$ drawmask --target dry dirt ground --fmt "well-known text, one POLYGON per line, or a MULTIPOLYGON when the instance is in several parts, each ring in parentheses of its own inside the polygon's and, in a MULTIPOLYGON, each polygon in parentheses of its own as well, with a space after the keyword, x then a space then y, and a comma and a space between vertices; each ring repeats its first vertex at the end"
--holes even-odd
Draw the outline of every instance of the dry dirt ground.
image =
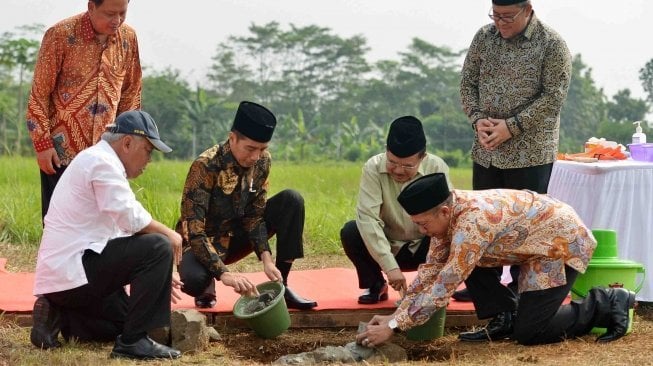
MULTIPOLYGON (((653 304, 647 303, 639 306, 636 310, 634 329, 632 334, 610 344, 598 344, 594 342, 595 334, 555 344, 536 346, 522 346, 510 341, 483 343, 466 343, 457 341, 457 333, 463 329, 448 328, 444 337, 428 342, 409 341, 400 334, 391 340, 406 349, 409 361, 404 365, 424 365, 436 363, 463 365, 602 365, 653 365, 653 304)), ((354 340, 356 328, 332 329, 291 329, 273 340, 260 339, 249 331, 222 331, 222 340, 211 345, 211 349, 196 355, 184 355, 180 360, 155 364, 171 364, 252 365, 267 364, 284 355, 310 351, 327 345, 342 346, 354 340)), ((0 313, 0 366, 15 364, 35 365, 48 364, 84 364, 97 363, 104 364, 111 345, 79 345, 67 346, 65 354, 44 355, 34 351, 29 342, 29 330, 10 324, 0 313), (99 361, 92 361, 96 357, 99 361)), ((334 266, 347 266, 339 256, 326 256, 298 262, 296 268, 320 268, 334 266)), ((231 267, 232 271, 257 271, 260 265, 255 260, 248 258, 236 267, 231 267)), ((17 266, 8 266, 11 271, 33 270, 28 262, 17 266)), ((0 244, 0 252, 7 256, 7 247, 0 244)))
MULTIPOLYGON (((518 364, 557 365, 653 365, 653 308, 647 306, 638 308, 633 333, 617 341, 607 344, 596 344, 593 335, 556 344, 537 346, 522 346, 510 341, 483 343, 466 343, 457 341, 457 334, 460 329, 447 329, 447 335, 434 341, 424 342, 410 341, 398 334, 391 341, 406 349, 410 364, 428 364, 440 362, 452 364, 471 365, 514 365, 518 364)), ((264 364, 269 363, 284 355, 309 351, 327 345, 342 346, 354 339, 356 329, 323 329, 291 330, 272 340, 263 340, 249 333, 223 334, 223 341, 226 353, 224 356, 234 360, 248 360, 264 364)))

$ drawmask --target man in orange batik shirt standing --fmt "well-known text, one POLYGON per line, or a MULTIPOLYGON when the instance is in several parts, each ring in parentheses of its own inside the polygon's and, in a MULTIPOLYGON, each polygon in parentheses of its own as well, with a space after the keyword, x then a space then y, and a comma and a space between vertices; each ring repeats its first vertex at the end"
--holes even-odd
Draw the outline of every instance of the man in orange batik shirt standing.
POLYGON ((141 78, 142 74, 139 57, 137 38, 134 30, 124 23, 129 0, 89 0, 87 12, 63 20, 48 29, 44 35, 36 64, 26 117, 27 125, 36 153, 41 175, 42 217, 46 215, 53 190, 65 168, 80 151, 95 144, 105 130, 105 126, 113 122, 119 113, 141 108, 141 78))

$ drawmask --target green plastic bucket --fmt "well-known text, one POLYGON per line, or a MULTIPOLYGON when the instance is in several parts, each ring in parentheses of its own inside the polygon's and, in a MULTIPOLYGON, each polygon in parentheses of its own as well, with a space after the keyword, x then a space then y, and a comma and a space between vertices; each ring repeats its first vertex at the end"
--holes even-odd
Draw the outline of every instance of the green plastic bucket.
POLYGON ((597 286, 608 287, 622 287, 627 289, 636 293, 640 291, 644 283, 645 271, 643 264, 628 260, 592 258, 585 273, 579 274, 571 289, 573 299, 579 299, 585 297, 590 289, 597 286))
POLYGON ((245 310, 252 306, 252 302, 259 302, 259 297, 249 297, 241 296, 234 305, 233 312, 236 318, 243 319, 254 331, 259 337, 266 338, 273 338, 281 334, 289 328, 291 322, 289 313, 284 298, 285 288, 282 283, 274 281, 269 281, 256 286, 259 292, 262 293, 272 290, 275 296, 266 307, 260 310, 250 313, 245 310))
POLYGON ((444 332, 446 316, 446 308, 441 308, 436 311, 427 322, 407 330, 406 334, 406 338, 410 340, 419 341, 430 340, 441 337, 443 336, 444 332))

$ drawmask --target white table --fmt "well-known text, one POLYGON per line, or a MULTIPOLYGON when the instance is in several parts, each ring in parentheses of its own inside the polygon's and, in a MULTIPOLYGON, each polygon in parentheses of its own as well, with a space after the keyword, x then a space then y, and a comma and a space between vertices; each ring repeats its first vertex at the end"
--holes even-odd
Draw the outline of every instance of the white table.
POLYGON ((614 229, 617 233, 619 259, 632 260, 643 264, 647 272, 643 287, 636 297, 641 301, 653 301, 653 163, 625 160, 613 162, 603 161, 592 163, 583 163, 567 161, 558 161, 554 163, 547 194, 571 205, 590 229, 614 229))

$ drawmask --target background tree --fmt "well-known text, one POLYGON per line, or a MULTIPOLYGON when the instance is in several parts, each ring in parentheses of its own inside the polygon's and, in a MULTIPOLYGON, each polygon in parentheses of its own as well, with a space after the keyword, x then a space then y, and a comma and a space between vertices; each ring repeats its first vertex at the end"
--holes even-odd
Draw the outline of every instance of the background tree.
POLYGON ((648 108, 646 100, 636 99, 631 97, 631 91, 628 89, 624 89, 619 91, 612 97, 612 101, 607 101, 607 109, 608 117, 613 121, 619 123, 628 123, 643 120, 648 112, 648 108))
POLYGON ((605 99, 602 89, 597 89, 591 74, 591 68, 584 64, 580 55, 574 55, 572 62, 572 73, 568 95, 561 112, 560 133, 560 146, 559 150, 565 152, 576 152, 581 150, 584 143, 587 139, 593 136, 601 137, 596 135, 601 123, 607 119, 607 115, 605 99))
POLYGON ((648 102, 653 105, 653 59, 650 59, 645 65, 641 70, 640 68, 639 77, 641 81, 644 90, 648 95, 648 102))
MULTIPOLYGON (((250 100, 264 104, 277 115, 278 125, 270 149, 277 158, 288 160, 364 160, 384 150, 387 129, 392 120, 403 115, 414 115, 423 121, 429 149, 444 158, 452 167, 469 163, 469 152, 474 136, 459 100, 460 69, 466 50, 456 51, 416 38, 394 59, 383 59, 369 64, 367 40, 362 36, 340 37, 327 28, 314 25, 298 26, 273 22, 262 25, 252 24, 244 35, 232 35, 218 45, 205 83, 191 89, 179 71, 174 69, 146 70, 143 80, 143 108, 151 113, 165 131, 174 150, 168 157, 191 160, 205 149, 225 140, 240 100, 250 100)), ((590 67, 584 64, 580 55, 575 55, 569 93, 561 113, 560 151, 579 152, 587 138, 596 135, 628 144, 633 130, 631 121, 644 119, 649 110, 653 89, 653 59, 640 70, 640 79, 649 96, 648 101, 633 98, 629 89, 620 90, 609 100, 595 84, 590 67)), ((28 82, 39 43, 30 37, 40 26, 19 27, 20 32, 6 33, 0 36, 0 140, 2 153, 32 153, 32 149, 24 149, 28 141, 23 119, 28 82)))
MULTIPOLYGON (((39 24, 18 27, 15 32, 5 32, 0 37, 0 65, 6 69, 9 75, 15 77, 18 81, 15 90, 15 97, 16 105, 14 123, 13 128, 9 128, 6 117, 2 117, 3 125, 2 129, 5 133, 3 141, 3 147, 8 148, 8 139, 14 139, 13 152, 19 154, 23 153, 24 146, 28 146, 27 135, 24 130, 25 102, 27 93, 26 89, 26 85, 30 79, 38 53, 40 42, 36 39, 36 35, 41 34, 44 27, 39 24)), ((10 110, 5 109, 4 114, 10 110)))
MULTIPOLYGON (((624 89, 617 92, 607 104, 608 120, 601 123, 598 132, 598 136, 604 137, 617 142, 625 146, 631 142, 635 127, 632 122, 637 121, 644 121, 648 108, 647 104, 645 100, 632 98, 631 93, 629 89, 624 89)), ((641 127, 646 130, 647 126, 644 122, 641 127)))
POLYGON ((165 131, 166 141, 173 149, 169 156, 176 158, 188 158, 192 155, 188 145, 191 134, 190 122, 188 122, 186 106, 185 102, 190 98, 192 93, 186 81, 181 78, 180 71, 168 68, 162 71, 150 71, 146 69, 143 79, 142 96, 142 109, 150 113, 157 122, 161 131, 165 131))

